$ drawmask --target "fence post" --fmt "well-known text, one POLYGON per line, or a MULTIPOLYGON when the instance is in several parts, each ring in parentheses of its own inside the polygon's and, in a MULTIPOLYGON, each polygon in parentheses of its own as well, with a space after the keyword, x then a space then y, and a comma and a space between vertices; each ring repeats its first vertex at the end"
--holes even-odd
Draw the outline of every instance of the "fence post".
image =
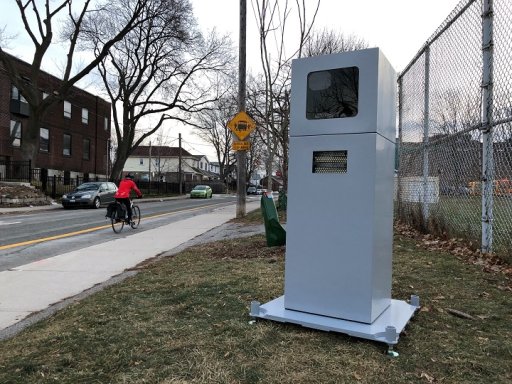
POLYGON ((30 180, 28 180, 31 185, 32 182, 32 171, 31 160, 28 160, 28 179, 30 180))
POLYGON ((55 199, 56 197, 56 192, 57 176, 55 175, 53 175, 52 184, 52 194, 51 192, 52 199, 55 199))
POLYGON ((401 162, 401 147, 403 131, 402 129, 403 123, 403 78, 401 75, 398 79, 398 141, 396 144, 397 148, 395 152, 398 159, 395 160, 395 164, 397 165, 396 183, 396 194, 397 214, 397 218, 401 218, 402 213, 401 190, 401 185, 402 171, 400 166, 401 162))
POLYGON ((422 205, 422 212, 425 225, 428 226, 429 214, 428 191, 429 161, 429 146, 428 148, 429 140, 429 98, 430 80, 429 76, 430 70, 430 45, 427 45, 425 52, 425 59, 424 80, 425 84, 424 97, 424 111, 423 134, 423 178, 422 205))
POLYGON ((48 172, 46 168, 41 168, 40 174, 41 186, 42 191, 46 194, 47 190, 48 178, 48 172))
POLYGON ((481 249, 482 253, 488 253, 492 252, 493 233, 493 193, 494 171, 493 136, 493 11, 492 0, 484 0, 482 14, 482 54, 483 58, 482 79, 482 99, 481 128, 483 142, 482 149, 482 242, 481 249))

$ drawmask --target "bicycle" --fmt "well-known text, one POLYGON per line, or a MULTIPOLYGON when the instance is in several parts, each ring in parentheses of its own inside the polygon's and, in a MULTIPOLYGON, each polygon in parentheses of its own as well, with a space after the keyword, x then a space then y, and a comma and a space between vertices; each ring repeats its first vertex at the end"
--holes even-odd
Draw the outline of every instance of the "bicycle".
MULTIPOLYGON (((128 224, 126 221, 127 217, 127 212, 124 206, 122 211, 124 211, 126 215, 122 218, 118 218, 118 214, 121 210, 117 209, 113 210, 111 217, 111 222, 112 228, 115 233, 120 233, 124 227, 125 223, 128 224)), ((140 210, 139 206, 133 204, 133 201, 131 201, 132 215, 132 220, 129 224, 133 230, 134 229, 138 228, 141 219, 140 210)), ((115 203, 120 205, 123 203, 117 202, 115 203)))

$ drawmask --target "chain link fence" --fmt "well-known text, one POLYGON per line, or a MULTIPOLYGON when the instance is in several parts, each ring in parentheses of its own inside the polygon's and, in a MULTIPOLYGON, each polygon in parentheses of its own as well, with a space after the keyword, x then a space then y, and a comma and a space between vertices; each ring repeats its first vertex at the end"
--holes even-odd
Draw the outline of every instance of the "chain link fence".
POLYGON ((397 184, 397 218, 422 230, 445 236, 465 238, 485 253, 492 252, 512 258, 512 23, 512 0, 462 0, 399 76, 399 162, 397 184))

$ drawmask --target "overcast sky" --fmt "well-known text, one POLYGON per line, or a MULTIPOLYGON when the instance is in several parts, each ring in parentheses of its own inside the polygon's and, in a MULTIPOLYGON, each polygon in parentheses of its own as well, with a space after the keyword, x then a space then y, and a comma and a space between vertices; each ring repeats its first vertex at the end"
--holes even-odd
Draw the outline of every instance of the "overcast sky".
MULTIPOLYGON (((315 24, 318 29, 326 28, 342 32, 348 35, 353 34, 367 41, 370 47, 380 47, 397 72, 403 69, 461 0, 321 0, 321 7, 315 24)), ((219 32, 232 34, 233 41, 238 45, 239 15, 239 0, 191 0, 198 23, 205 30, 215 27, 219 32)), ((8 35, 18 34, 17 40, 11 43, 9 51, 25 60, 30 60, 32 45, 24 33, 19 14, 14 0, 1 0, 2 12, 0 12, 0 26, 5 27, 8 35)), ((247 61, 251 71, 255 72, 259 71, 259 45, 254 15, 251 0, 247 0, 247 18, 248 22, 247 39, 247 61)), ((190 133, 190 128, 172 128, 170 137, 175 139, 180 131, 183 135, 186 149, 196 154, 206 154, 213 161, 212 151, 194 135, 190 133)), ((59 66, 59 60, 55 58, 47 61, 45 69, 55 74, 52 69, 59 66)), ((316 1, 306 0, 310 13, 316 1)), ((292 45, 289 49, 295 49, 291 35, 285 43, 292 45)), ((58 57, 57 50, 53 50, 53 56, 58 57)), ((294 5, 295 1, 289 0, 290 5, 294 5)), ((81 87, 87 87, 85 83, 81 87)))
MULTIPOLYGON (((397 71, 401 71, 417 53, 426 41, 456 6, 460 0, 321 0, 321 5, 315 25, 319 29, 328 28, 348 35, 352 34, 362 38, 368 42, 371 47, 380 47, 389 60, 397 71)), ((239 12, 239 0, 192 0, 195 14, 201 26, 210 28, 215 26, 220 31, 232 33, 234 42, 238 44, 239 12)), ((247 18, 248 22, 247 43, 248 62, 259 62, 259 44, 254 14, 251 4, 251 0, 247 0, 247 18)), ((316 1, 306 0, 311 15, 316 1)), ((288 0, 291 5, 296 3, 292 0, 288 0)))

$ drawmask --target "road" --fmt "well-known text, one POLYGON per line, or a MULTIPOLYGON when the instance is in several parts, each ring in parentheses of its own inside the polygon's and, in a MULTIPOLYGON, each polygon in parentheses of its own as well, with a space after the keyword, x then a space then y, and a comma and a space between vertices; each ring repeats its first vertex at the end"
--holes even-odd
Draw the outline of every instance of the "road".
POLYGON ((120 234, 116 234, 111 230, 110 221, 105 219, 106 208, 65 210, 60 208, 35 213, 4 215, 0 216, 0 271, 86 247, 95 244, 100 244, 121 237, 129 236, 139 231, 145 231, 195 215, 211 211, 222 206, 236 203, 236 196, 217 195, 210 199, 173 199, 160 201, 146 202, 142 200, 136 200, 140 207, 142 219, 139 228, 134 230, 126 226, 120 234))

